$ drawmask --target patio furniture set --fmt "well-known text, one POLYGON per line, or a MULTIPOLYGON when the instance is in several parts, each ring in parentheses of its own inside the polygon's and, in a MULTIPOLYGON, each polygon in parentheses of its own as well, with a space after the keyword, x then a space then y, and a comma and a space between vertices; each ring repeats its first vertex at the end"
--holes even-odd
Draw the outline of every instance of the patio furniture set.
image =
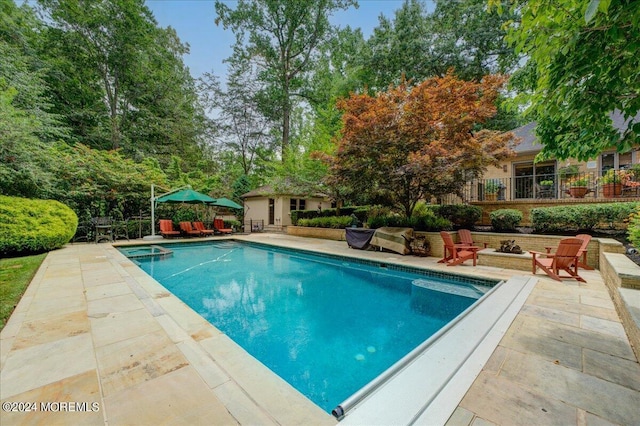
POLYGON ((169 219, 159 219, 160 233, 164 238, 179 237, 185 236, 190 237, 202 237, 214 235, 231 234, 234 230, 231 228, 226 228, 224 222, 220 217, 213 220, 213 229, 206 228, 203 222, 199 221, 190 222, 188 221, 183 221, 179 223, 179 230, 174 229, 173 221, 169 219))
MULTIPOLYGON (((589 271, 594 269, 586 264, 587 248, 592 236, 585 234, 581 234, 573 238, 563 238, 556 249, 552 254, 553 247, 545 247, 546 253, 530 250, 532 257, 532 274, 536 274, 538 268, 543 270, 548 276, 557 281, 564 279, 574 279, 581 282, 586 282, 578 273, 579 267, 589 271)), ((445 231, 440 232, 444 245, 444 257, 437 263, 444 263, 448 266, 459 265, 470 259, 475 267, 477 263, 477 254, 482 248, 474 244, 469 230, 459 230, 458 234, 460 238, 460 243, 454 243, 451 235, 445 231)), ((487 248, 486 242, 483 248, 487 248)))

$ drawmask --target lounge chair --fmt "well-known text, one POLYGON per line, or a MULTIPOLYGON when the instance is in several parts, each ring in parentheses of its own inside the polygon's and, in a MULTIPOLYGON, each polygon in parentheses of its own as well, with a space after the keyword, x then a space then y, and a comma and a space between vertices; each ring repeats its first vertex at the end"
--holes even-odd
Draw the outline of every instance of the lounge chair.
MULTIPOLYGON (((587 247, 591 240, 592 236, 588 234, 579 234, 575 237, 583 241, 580 250, 578 254, 578 267, 582 268, 586 270, 593 270, 595 269, 587 264, 587 247)), ((552 247, 545 247, 547 254, 551 252, 552 247)))
POLYGON ((170 220, 164 219, 160 219, 159 221, 160 231, 161 235, 166 238, 176 236, 176 237, 180 236, 180 231, 177 231, 173 229, 173 222, 170 220))
POLYGON ((191 222, 180 222, 180 228, 182 232, 189 236, 200 236, 201 234, 199 230, 193 228, 191 222))
POLYGON ((223 219, 219 218, 215 218, 214 221, 214 228, 217 232, 225 234, 229 234, 233 232, 234 231, 230 228, 225 228, 224 222, 223 219))
POLYGON ((584 240, 577 238, 566 238, 561 240, 555 253, 544 253, 531 251, 533 264, 532 269, 532 275, 536 273, 538 267, 542 269, 545 273, 555 280, 560 281, 564 278, 571 279, 575 279, 582 282, 586 282, 583 278, 578 275, 578 270, 579 254, 584 240), (565 271, 569 275, 560 275, 560 271, 565 271), (545 258, 541 258, 537 256, 548 256, 545 258))
POLYGON ((446 263, 448 267, 458 265, 472 258, 473 262, 473 266, 476 266, 477 260, 477 251, 482 249, 480 247, 474 246, 469 246, 465 244, 455 244, 450 234, 445 231, 441 231, 440 233, 444 243, 444 257, 437 263, 446 263))
POLYGON ((214 230, 208 229, 204 226, 203 222, 198 221, 194 222, 193 223, 194 228, 200 232, 203 236, 209 235, 213 235, 214 234, 214 230))
MULTIPOLYGON (((462 229, 458 230, 458 236, 460 240, 459 244, 463 244, 469 246, 474 246, 475 242, 473 240, 470 230, 466 229, 462 229)), ((486 242, 482 244, 484 244, 484 248, 487 248, 488 244, 486 242)))

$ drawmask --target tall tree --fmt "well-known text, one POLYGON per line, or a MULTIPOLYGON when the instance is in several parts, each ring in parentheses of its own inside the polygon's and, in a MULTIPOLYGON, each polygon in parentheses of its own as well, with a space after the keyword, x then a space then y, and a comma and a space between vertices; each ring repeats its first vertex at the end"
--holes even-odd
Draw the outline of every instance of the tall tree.
POLYGON ((76 52, 75 58, 78 64, 93 70, 99 78, 103 88, 109 115, 111 148, 116 149, 120 147, 122 136, 122 125, 131 109, 132 93, 135 89, 137 65, 142 61, 141 50, 151 42, 150 34, 156 26, 151 13, 142 0, 38 0, 44 12, 48 14, 54 27, 64 32, 64 40, 70 44, 67 52, 76 52))
POLYGON ((502 26, 516 17, 515 12, 498 14, 495 10, 487 11, 486 0, 435 0, 435 10, 429 12, 426 3, 420 0, 405 0, 392 19, 383 16, 379 16, 379 23, 367 44, 370 53, 363 56, 363 61, 368 72, 367 83, 370 88, 383 91, 390 84, 398 84, 402 78, 419 82, 429 77, 445 75, 449 69, 454 68, 457 75, 464 79, 480 79, 485 75, 493 73, 509 73, 518 64, 518 57, 504 39, 506 32, 502 26))
POLYGON ((370 198, 381 197, 389 199, 410 217, 417 202, 422 199, 460 192, 468 179, 479 176, 490 164, 496 164, 511 154, 507 144, 512 135, 484 130, 474 133, 473 128, 496 114, 495 101, 505 78, 497 76, 487 76, 479 83, 459 80, 450 73, 445 76, 431 78, 411 89, 405 83, 373 96, 366 94, 354 94, 339 104, 344 111, 342 136, 335 155, 330 160, 331 166, 329 184, 351 194, 368 194, 370 198))
POLYGON ((332 28, 328 19, 332 12, 355 4, 355 0, 326 0, 304 1, 270 0, 239 0, 236 9, 232 10, 222 1, 216 0, 217 23, 222 23, 225 28, 231 28, 237 37, 236 52, 249 58, 260 67, 260 78, 266 85, 263 93, 265 101, 262 106, 267 116, 281 123, 281 142, 282 156, 286 154, 289 143, 291 124, 291 115, 295 102, 294 98, 301 87, 305 75, 313 65, 313 57, 319 44, 331 34, 332 28))
POLYGON ((182 60, 183 55, 188 53, 188 46, 182 43, 173 28, 159 28, 151 13, 142 0, 39 0, 40 10, 47 19, 48 26, 40 55, 51 65, 47 78, 56 110, 63 114, 66 122, 73 130, 73 140, 98 149, 122 149, 127 156, 138 158, 149 155, 155 156, 164 166, 175 153, 186 159, 184 164, 193 165, 201 159, 206 146, 210 125, 199 102, 194 82, 182 60))
POLYGON ((33 46, 39 43, 41 25, 32 9, 26 5, 19 7, 11 0, 0 0, 0 193, 33 197, 42 197, 50 185, 50 176, 38 165, 44 156, 47 144, 56 139, 65 137, 68 131, 60 124, 58 115, 50 112, 51 104, 47 96, 46 69, 33 46))
POLYGON ((640 110, 640 3, 636 0, 514 0, 510 1, 490 0, 490 4, 500 9, 504 4, 521 13, 521 21, 510 26, 508 39, 513 43, 517 52, 526 55, 529 59, 526 76, 520 79, 525 85, 517 98, 518 104, 528 106, 528 116, 537 120, 536 131, 543 148, 539 158, 556 157, 562 159, 571 157, 583 160, 594 158, 604 149, 614 147, 621 153, 640 143, 640 120, 637 115, 640 110), (622 134, 614 128, 610 113, 619 110, 629 122, 622 134))
POLYGON ((254 169, 254 164, 260 155, 273 150, 272 142, 274 138, 271 132, 274 123, 261 112, 259 102, 255 95, 264 87, 257 75, 256 66, 240 56, 234 56, 228 60, 229 64, 226 84, 223 88, 217 77, 212 73, 205 73, 200 80, 199 89, 209 113, 216 114, 219 133, 218 138, 222 149, 229 150, 233 157, 240 165, 244 175, 249 175, 254 169))
POLYGON ((433 68, 434 64, 431 51, 432 35, 428 19, 428 11, 424 2, 417 0, 405 0, 395 14, 394 20, 384 16, 379 16, 379 23, 372 35, 367 42, 368 49, 362 57, 363 66, 367 85, 371 90, 386 90, 390 84, 398 85, 403 78, 407 80, 421 81, 430 76, 438 75, 439 70, 433 68))
POLYGON ((513 72, 518 65, 520 58, 505 39, 506 33, 505 24, 518 19, 517 9, 499 13, 494 9, 488 9, 486 0, 461 0, 457 1, 437 0, 434 12, 429 16, 430 26, 432 34, 432 45, 433 59, 439 69, 438 74, 442 75, 451 67, 455 67, 457 75, 464 79, 480 79, 485 75, 495 73, 505 74, 513 72))

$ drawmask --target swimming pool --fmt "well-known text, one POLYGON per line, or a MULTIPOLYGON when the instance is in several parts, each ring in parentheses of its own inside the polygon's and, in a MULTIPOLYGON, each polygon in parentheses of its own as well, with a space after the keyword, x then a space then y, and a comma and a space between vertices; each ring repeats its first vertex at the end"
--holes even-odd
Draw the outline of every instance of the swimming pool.
POLYGON ((300 252, 225 241, 205 244, 172 245, 173 257, 169 259, 149 258, 137 259, 143 269, 255 357, 325 410, 329 411, 449 322, 453 318, 473 303, 487 291, 489 282, 472 281, 455 284, 438 277, 412 273, 406 268, 372 262, 357 262, 346 258, 312 255, 300 252))

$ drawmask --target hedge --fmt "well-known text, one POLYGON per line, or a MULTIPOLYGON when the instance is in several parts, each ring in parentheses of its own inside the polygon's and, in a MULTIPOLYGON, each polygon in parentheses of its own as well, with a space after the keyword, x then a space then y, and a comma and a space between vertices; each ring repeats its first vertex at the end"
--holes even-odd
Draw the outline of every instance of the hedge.
POLYGON ((3 257, 8 256, 19 256, 50 251, 64 246, 74 236, 78 223, 78 218, 74 211, 60 202, 51 200, 36 200, 0 195, 0 253, 3 257))
POLYGON ((318 217, 311 219, 298 219, 298 226, 310 227, 331 228, 336 229, 340 229, 345 228, 351 225, 352 221, 352 216, 334 216, 332 217, 318 217))
POLYGON ((531 219, 534 232, 542 233, 553 232, 564 232, 570 230, 591 230, 595 228, 602 229, 613 229, 618 228, 627 221, 628 217, 633 213, 640 204, 636 202, 630 202, 626 203, 587 204, 572 206, 564 206, 537 208, 531 209, 531 219))
POLYGON ((358 218, 360 222, 364 222, 366 220, 370 207, 368 206, 350 206, 348 207, 341 207, 340 209, 334 208, 324 209, 320 211, 316 210, 297 210, 291 211, 291 219, 293 225, 299 225, 299 219, 312 219, 320 217, 352 216, 350 215, 353 214, 358 218))
POLYGON ((640 248, 640 206, 638 206, 633 213, 629 216, 628 237, 629 240, 636 249, 640 248))
POLYGON ((523 215, 521 211, 514 209, 499 209, 490 213, 490 218, 493 229, 497 232, 514 231, 522 219, 523 215))
POLYGON ((433 211, 435 215, 445 218, 458 228, 471 228, 482 218, 482 207, 463 204, 456 204, 454 205, 428 205, 429 209, 433 211))

